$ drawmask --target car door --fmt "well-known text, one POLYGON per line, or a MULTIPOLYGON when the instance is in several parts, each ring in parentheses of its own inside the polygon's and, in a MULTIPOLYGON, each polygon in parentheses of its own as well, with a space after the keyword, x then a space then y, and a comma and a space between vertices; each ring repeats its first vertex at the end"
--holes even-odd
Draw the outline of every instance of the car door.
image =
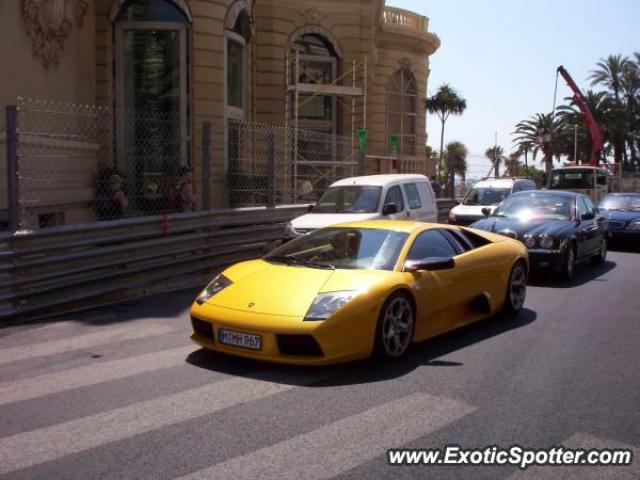
POLYGON ((577 227, 579 231, 578 240, 578 257, 588 256, 598 249, 600 244, 601 234, 596 220, 595 209, 589 198, 583 195, 581 195, 576 198, 579 223, 577 227))
MULTIPOLYGON (((417 317, 415 339, 421 340, 448 330, 465 320, 468 315, 467 305, 471 299, 467 297, 465 285, 472 279, 465 277, 464 269, 455 268, 435 271, 421 271, 410 274, 414 276, 414 290, 416 294, 417 310, 417 317)), ((429 229, 419 234, 414 241, 407 255, 406 261, 413 260, 423 260, 430 257, 451 257, 455 259, 460 253, 440 229, 429 229)))
POLYGON ((389 187, 386 192, 383 204, 383 212, 386 205, 395 204, 397 208, 397 212, 396 213, 384 216, 385 219, 391 219, 396 220, 407 219, 408 213, 406 209, 406 205, 400 185, 395 184, 389 187))
POLYGON ((597 209, 591 198, 584 196, 583 198, 588 212, 593 216, 593 222, 590 226, 589 235, 589 241, 590 251, 594 253, 598 252, 602 244, 602 240, 606 237, 608 226, 606 218, 597 209))

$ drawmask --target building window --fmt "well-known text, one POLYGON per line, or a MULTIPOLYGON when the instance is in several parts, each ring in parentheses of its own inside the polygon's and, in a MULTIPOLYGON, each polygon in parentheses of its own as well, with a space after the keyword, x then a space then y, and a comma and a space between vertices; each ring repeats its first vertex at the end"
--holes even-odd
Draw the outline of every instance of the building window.
POLYGON ((251 22, 249 14, 247 10, 241 10, 233 22, 233 27, 225 31, 226 85, 226 95, 227 117, 242 120, 246 120, 247 88, 248 83, 247 52, 248 46, 251 36, 251 22))
MULTIPOLYGON (((418 98, 416 82, 414 77, 406 68, 402 68, 395 73, 391 78, 387 87, 387 138, 394 134, 399 137, 398 148, 399 155, 415 155, 416 149, 417 109, 418 98)), ((392 153, 389 146, 389 153, 392 153)))
POLYGON ((152 213, 162 210, 164 184, 177 173, 179 167, 190 163, 189 81, 188 76, 188 37, 189 21, 183 10, 170 0, 131 0, 123 3, 113 23, 114 35, 116 130, 116 164, 125 174, 141 210, 152 213))

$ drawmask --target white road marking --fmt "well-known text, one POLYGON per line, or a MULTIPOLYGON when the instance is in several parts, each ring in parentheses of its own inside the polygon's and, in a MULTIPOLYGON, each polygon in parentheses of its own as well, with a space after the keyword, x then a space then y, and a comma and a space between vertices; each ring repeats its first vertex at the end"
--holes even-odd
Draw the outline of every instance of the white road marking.
POLYGON ((0 405, 27 400, 65 391, 76 388, 85 387, 107 382, 184 364, 186 356, 198 348, 191 345, 158 352, 79 367, 50 374, 46 374, 12 382, 0 383, 0 405))
MULTIPOLYGON (((20 469, 36 465, 96 447, 199 417, 211 414, 221 410, 284 392, 296 388, 296 385, 243 378, 232 378, 189 390, 44 428, 14 435, 0 439, 0 475, 20 469)), ((305 375, 306 380, 309 384, 322 378, 305 375)))
POLYGON ((85 334, 54 340, 7 348, 0 349, 0 364, 24 360, 94 347, 100 345, 121 341, 162 335, 176 330, 175 326, 162 325, 155 321, 138 321, 126 325, 91 327, 97 330, 92 333, 85 334))
POLYGON ((309 432, 193 473, 180 478, 184 479, 277 478, 281 480, 318 479, 331 478, 384 454, 387 449, 401 447, 409 442, 435 431, 473 412, 475 408, 454 400, 437 397, 422 393, 417 393, 377 406, 358 414, 343 419, 309 432))
POLYGON ((628 466, 578 466, 538 466, 530 467, 525 470, 519 470, 507 478, 510 480, 522 480, 532 478, 539 480, 554 480, 558 478, 582 480, 636 480, 640 478, 640 448, 582 433, 578 433, 557 445, 573 449, 631 449, 633 453, 633 463, 628 466))

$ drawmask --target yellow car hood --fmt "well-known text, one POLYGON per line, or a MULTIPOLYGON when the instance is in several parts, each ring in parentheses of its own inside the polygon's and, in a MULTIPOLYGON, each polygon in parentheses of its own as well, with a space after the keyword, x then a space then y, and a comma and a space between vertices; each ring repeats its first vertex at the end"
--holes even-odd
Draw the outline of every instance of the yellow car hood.
POLYGON ((254 260, 234 265, 222 273, 234 283, 209 299, 207 303, 215 306, 254 313, 283 316, 304 317, 318 293, 347 290, 357 290, 364 291, 381 278, 386 272, 374 270, 327 270, 285 265, 267 262, 263 260, 254 260))

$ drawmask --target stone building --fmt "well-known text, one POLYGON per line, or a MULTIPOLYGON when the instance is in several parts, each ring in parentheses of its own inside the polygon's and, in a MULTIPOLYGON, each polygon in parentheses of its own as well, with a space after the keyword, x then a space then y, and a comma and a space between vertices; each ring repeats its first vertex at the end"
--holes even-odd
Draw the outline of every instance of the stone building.
POLYGON ((203 171, 201 143, 203 120, 213 124, 210 164, 210 206, 225 206, 223 182, 229 166, 229 121, 241 121, 293 126, 295 117, 299 127, 348 136, 366 124, 368 132, 366 151, 370 157, 385 157, 393 153, 402 158, 425 158, 425 118, 423 106, 429 73, 429 56, 439 48, 439 38, 428 31, 428 19, 415 13, 385 6, 384 0, 3 0, 0 4, 0 61, 4 72, 0 79, 0 104, 14 103, 17 96, 108 107, 114 114, 112 121, 116 145, 128 145, 128 120, 143 112, 155 111, 171 130, 162 141, 177 165, 192 164, 197 179, 203 171), (300 89, 296 105, 291 85, 296 71, 300 83, 342 86, 343 95, 316 95, 300 89))

